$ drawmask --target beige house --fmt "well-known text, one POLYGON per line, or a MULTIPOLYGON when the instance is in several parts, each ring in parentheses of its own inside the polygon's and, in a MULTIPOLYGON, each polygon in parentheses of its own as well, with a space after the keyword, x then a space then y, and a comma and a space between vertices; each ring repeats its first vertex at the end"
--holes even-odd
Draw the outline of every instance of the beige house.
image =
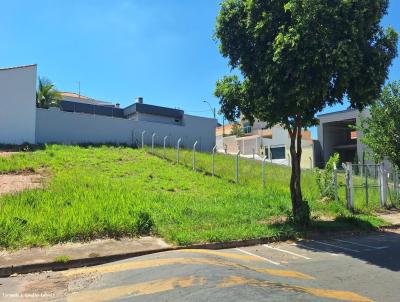
MULTIPOLYGON (((216 138, 218 149, 223 152, 232 153, 237 153, 238 151, 245 156, 251 156, 254 154, 258 157, 262 157, 266 156, 271 161, 279 164, 290 165, 290 154, 289 150, 290 144, 290 139, 288 131, 281 126, 277 125, 271 128, 267 128, 265 122, 255 121, 253 125, 251 125, 243 119, 240 124, 243 131, 243 136, 239 137, 232 135, 231 132, 232 125, 226 126, 224 130, 226 136, 222 137, 222 127, 217 128, 216 133, 216 138)), ((304 130, 302 133, 302 149, 303 147, 301 166, 303 168, 313 168, 315 160, 314 142, 309 131, 304 130)))

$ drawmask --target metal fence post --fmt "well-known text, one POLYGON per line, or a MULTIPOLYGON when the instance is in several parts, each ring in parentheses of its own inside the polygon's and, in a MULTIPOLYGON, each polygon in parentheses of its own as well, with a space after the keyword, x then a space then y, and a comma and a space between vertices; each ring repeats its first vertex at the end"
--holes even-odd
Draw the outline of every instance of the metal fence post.
POLYGON ((193 151, 192 162, 193 170, 196 170, 196 146, 198 143, 198 141, 196 141, 193 146, 193 151))
POLYGON ((145 129, 143 132, 142 130, 142 148, 144 148, 144 134, 146 133, 145 129))
POLYGON ((263 160, 262 158, 262 186, 264 190, 265 187, 265 162, 267 158, 267 156, 264 156, 263 160))
POLYGON ((152 152, 154 152, 154 139, 156 134, 155 131, 152 135, 152 152))
POLYGON ((238 151, 236 155, 236 181, 238 184, 239 180, 239 163, 240 151, 238 151))
POLYGON ((252 158, 254 161, 255 157, 255 150, 253 147, 252 152, 252 158))
POLYGON ((216 175, 214 173, 215 162, 214 164, 215 157, 215 154, 217 146, 218 145, 215 145, 212 150, 212 176, 216 175))
POLYGON ((181 139, 180 137, 177 142, 177 162, 179 165, 179 158, 180 160, 179 156, 179 152, 181 139))
POLYGON ((270 146, 268 146, 268 151, 267 151, 269 155, 270 163, 272 163, 272 152, 270 146))
POLYGON ((165 136, 163 140, 163 149, 164 153, 163 154, 165 159, 166 155, 166 140, 168 137, 169 136, 165 136))

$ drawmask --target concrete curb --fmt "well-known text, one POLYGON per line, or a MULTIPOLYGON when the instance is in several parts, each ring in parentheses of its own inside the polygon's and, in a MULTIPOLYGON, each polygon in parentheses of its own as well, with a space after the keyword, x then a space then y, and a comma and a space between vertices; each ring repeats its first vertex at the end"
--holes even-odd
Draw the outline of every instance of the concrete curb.
MULTIPOLYGON (((214 250, 239 247, 243 247, 268 243, 278 241, 271 238, 262 238, 258 239, 238 240, 232 241, 211 243, 201 244, 197 244, 186 246, 171 247, 149 250, 127 253, 116 254, 107 256, 102 256, 87 258, 73 259, 66 262, 53 262, 55 261, 40 263, 19 265, 3 267, 0 267, 0 278, 8 277, 14 274, 22 274, 35 273, 43 271, 58 271, 87 266, 92 266, 104 264, 110 262, 157 253, 185 249, 207 249, 214 250)), ((279 238, 279 240, 287 240, 291 238, 279 238)))
MULTIPOLYGON (((62 262, 48 262, 32 264, 19 265, 4 267, 0 267, 0 278, 8 277, 14 274, 22 274, 35 273, 45 271, 57 271, 88 266, 94 266, 120 260, 163 252, 180 250, 185 249, 204 249, 215 250, 233 248, 257 245, 280 241, 295 239, 290 236, 284 236, 286 237, 274 238, 269 237, 265 238, 240 240, 236 240, 221 242, 200 244, 196 244, 187 246, 170 247, 126 253, 117 254, 106 256, 101 256, 88 258, 74 259, 64 263, 62 262)), ((346 231, 342 232, 327 232, 319 234, 314 233, 308 234, 303 238, 318 238, 322 235, 325 237, 333 234, 337 236, 361 234, 370 232, 372 231, 346 231)), ((400 224, 380 228, 374 231, 382 231, 400 229, 400 224)))

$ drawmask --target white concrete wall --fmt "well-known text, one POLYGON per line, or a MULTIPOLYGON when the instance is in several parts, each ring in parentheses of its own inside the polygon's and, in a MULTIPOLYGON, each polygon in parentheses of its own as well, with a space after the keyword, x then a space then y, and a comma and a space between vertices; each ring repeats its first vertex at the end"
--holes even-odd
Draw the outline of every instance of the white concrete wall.
POLYGON ((0 69, 0 144, 21 144, 26 142, 31 143, 35 143, 36 101, 35 103, 37 65, 19 67, 4 69, 0 69))
POLYGON ((215 143, 215 129, 218 122, 214 119, 185 115, 183 119, 184 126, 172 125, 128 119, 117 118, 79 113, 64 112, 56 108, 49 109, 37 109, 37 126, 36 139, 37 143, 57 143, 70 144, 93 143, 107 143, 124 144, 141 143, 141 135, 142 131, 146 131, 145 136, 145 144, 150 145, 152 133, 156 133, 155 142, 156 145, 163 145, 163 136, 168 136, 167 144, 170 146, 176 146, 177 139, 182 138, 182 146, 190 148, 197 139, 198 143, 198 150, 205 151, 211 151, 215 143))

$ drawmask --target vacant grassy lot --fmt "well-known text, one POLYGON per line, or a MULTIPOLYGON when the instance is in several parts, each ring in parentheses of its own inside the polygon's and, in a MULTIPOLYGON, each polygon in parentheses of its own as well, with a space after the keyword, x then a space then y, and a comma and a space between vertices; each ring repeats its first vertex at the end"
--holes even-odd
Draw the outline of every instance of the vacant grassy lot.
MULTIPOLYGON (((119 147, 84 147, 52 145, 38 151, 21 153, 5 158, 0 158, 0 173, 17 173, 21 171, 34 171, 47 175, 45 187, 0 197, 0 246, 10 248, 49 244, 73 240, 84 240, 103 237, 134 236, 151 232, 177 244, 261 237, 277 237, 295 234, 296 230, 290 224, 278 222, 290 212, 290 196, 288 187, 290 172, 288 168, 271 165, 267 165, 267 189, 261 190, 261 164, 243 159, 240 165, 240 184, 234 183, 234 158, 218 154, 216 158, 215 178, 203 173, 210 170, 210 155, 197 154, 198 166, 205 171, 191 171, 191 151, 182 151, 182 161, 190 166, 178 165, 142 150, 119 147)), ((314 227, 349 227, 355 223, 359 226, 378 225, 383 222, 370 216, 342 218, 350 215, 341 203, 323 203, 318 201, 319 196, 312 172, 304 172, 303 179, 304 196, 310 203, 314 216, 341 217, 335 222, 329 223, 315 222, 314 227)), ((174 150, 168 150, 169 158, 175 159, 174 150)), ((157 150, 157 155, 162 155, 162 150, 157 150)))

